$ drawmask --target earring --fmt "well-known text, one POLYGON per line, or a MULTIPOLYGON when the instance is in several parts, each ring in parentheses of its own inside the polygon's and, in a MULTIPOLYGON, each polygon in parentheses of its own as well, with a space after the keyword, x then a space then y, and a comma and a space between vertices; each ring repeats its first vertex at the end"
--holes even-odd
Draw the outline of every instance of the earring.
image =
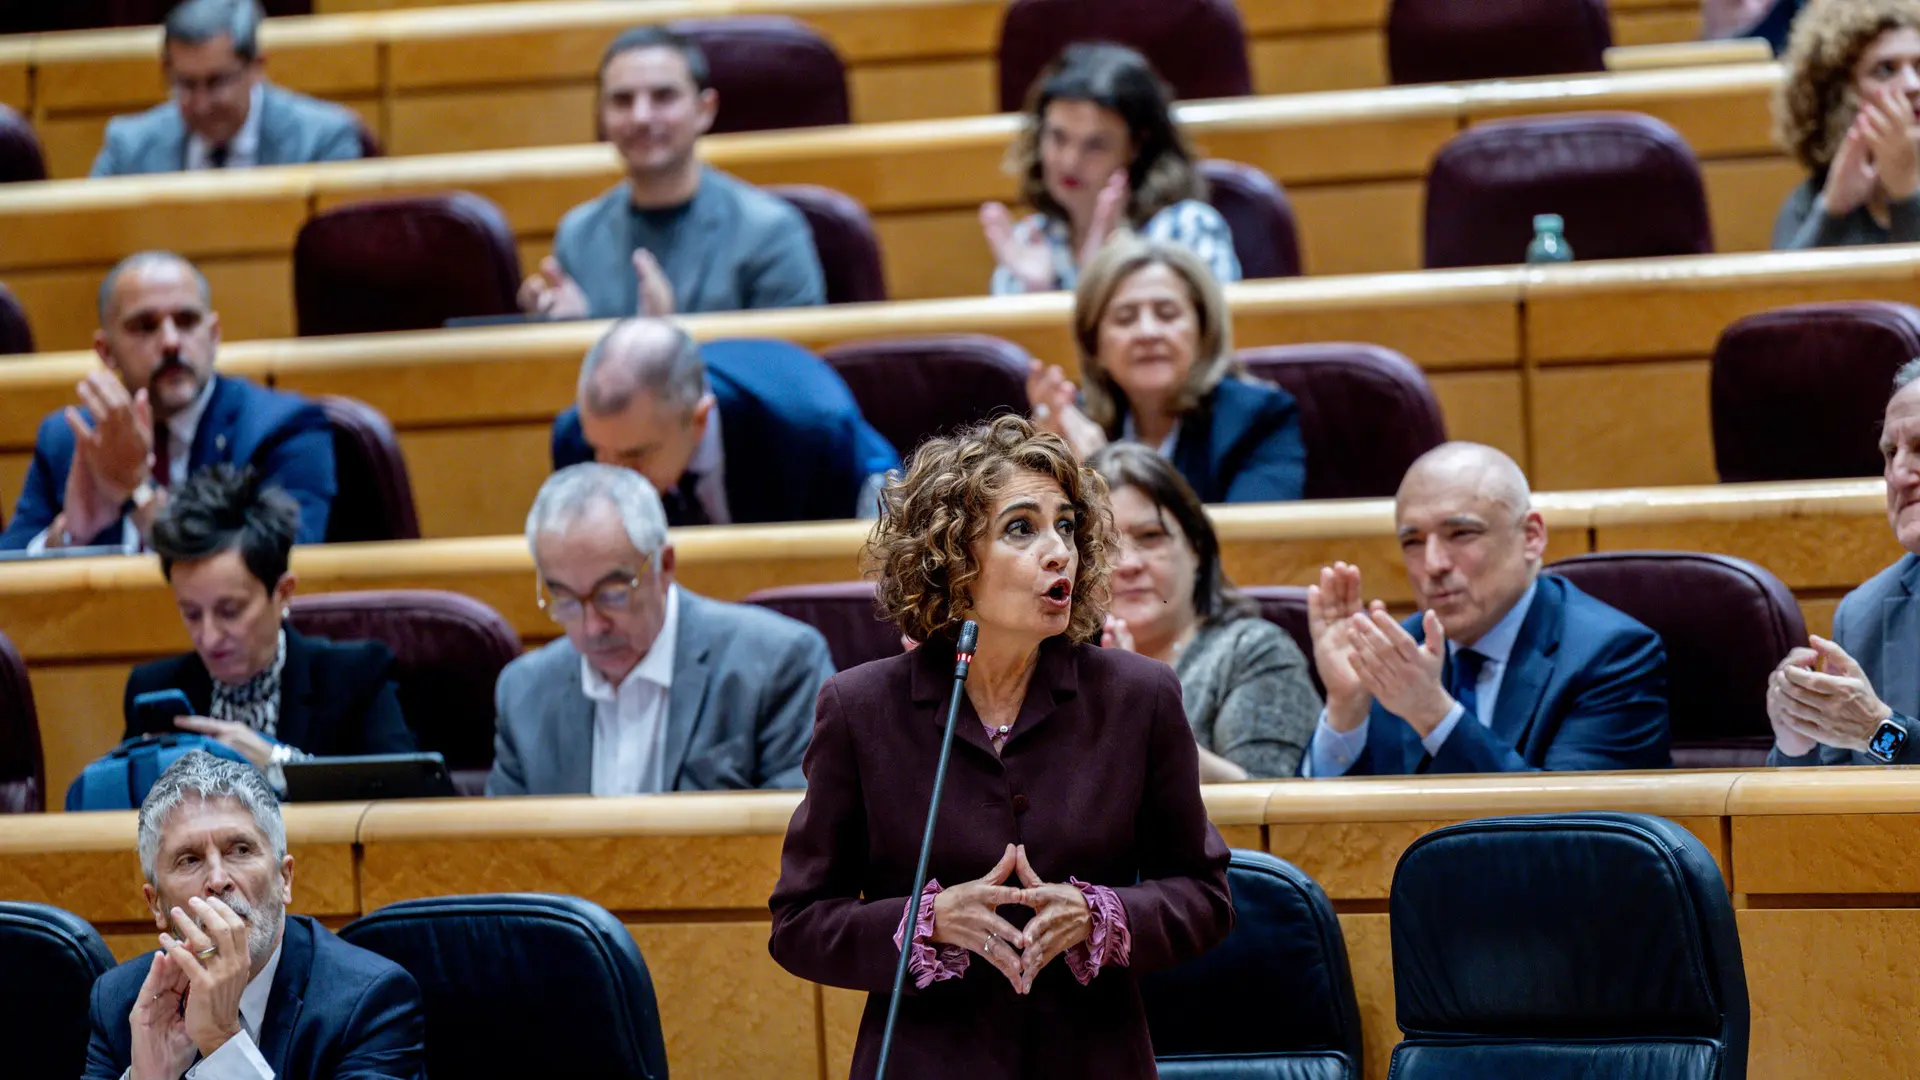
POLYGON ((290 606, 283 606, 282 613, 283 620, 290 620, 291 614, 290 606))

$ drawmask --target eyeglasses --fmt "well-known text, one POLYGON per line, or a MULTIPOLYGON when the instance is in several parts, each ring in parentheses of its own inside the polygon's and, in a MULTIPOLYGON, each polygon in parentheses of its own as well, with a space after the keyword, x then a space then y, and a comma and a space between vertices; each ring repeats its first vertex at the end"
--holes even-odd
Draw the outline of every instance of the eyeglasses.
POLYGON ((180 76, 168 76, 168 82, 173 94, 178 98, 186 98, 198 94, 213 95, 221 93, 237 85, 249 73, 249 68, 244 67, 199 78, 180 76))
POLYGON ((543 585, 539 591, 538 604, 554 622, 565 625, 578 622, 584 617, 585 609, 589 604, 604 618, 610 619, 628 612, 633 608, 635 595, 643 580, 637 576, 623 581, 613 581, 601 585, 586 599, 560 593, 549 598, 543 585))

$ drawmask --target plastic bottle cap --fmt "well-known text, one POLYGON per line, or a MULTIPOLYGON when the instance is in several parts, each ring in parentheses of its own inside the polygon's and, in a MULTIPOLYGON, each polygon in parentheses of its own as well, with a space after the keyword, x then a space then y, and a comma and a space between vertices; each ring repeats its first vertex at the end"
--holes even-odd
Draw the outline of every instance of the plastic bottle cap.
POLYGON ((1564 228, 1563 218, 1557 214, 1540 214, 1533 217, 1533 228, 1537 232, 1549 231, 1554 232, 1562 232, 1564 228))

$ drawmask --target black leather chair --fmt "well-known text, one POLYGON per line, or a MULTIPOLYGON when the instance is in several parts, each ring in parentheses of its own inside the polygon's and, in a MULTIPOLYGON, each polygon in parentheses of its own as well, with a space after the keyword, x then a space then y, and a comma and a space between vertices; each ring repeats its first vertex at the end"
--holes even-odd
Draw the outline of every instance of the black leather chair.
POLYGON ((102 938, 87 921, 63 909, 36 903, 0 901, 0 971, 8 974, 0 982, 0 1037, 6 1047, 6 1076, 24 1078, 83 1076, 90 1034, 89 995, 95 979, 116 964, 102 938))
POLYGON ((1705 845, 1675 823, 1648 815, 1595 812, 1484 819, 1443 828, 1415 840, 1398 863, 1389 902, 1397 1023, 1406 1037, 1392 1055, 1392 1080, 1655 1078, 1662 1080, 1745 1080, 1750 1012, 1740 945, 1726 884, 1705 845))
POLYGON ((0 633, 0 813, 36 813, 44 810, 47 786, 42 745, 33 690, 25 663, 10 639, 0 633))
POLYGON ((1140 985, 1160 1078, 1177 1080, 1358 1080, 1363 1068, 1361 1024, 1343 935, 1331 902, 1316 882, 1297 868, 1265 852, 1234 850, 1228 874, 1236 921, 1224 943, 1180 967, 1143 976, 1140 985))
POLYGON ((341 938, 393 960, 416 978, 426 1006, 426 1072, 436 1080, 469 1080, 563 1075, 601 1080, 665 1080, 668 1071, 656 1000, 648 968, 628 930, 604 908, 578 897, 539 894, 485 894, 400 901, 374 911, 343 928, 341 938))
POLYGON ((845 670, 863 663, 899 654, 902 650, 901 633, 894 624, 881 621, 876 613, 874 584, 870 581, 848 582, 777 587, 757 590, 743 600, 814 627, 826 638, 836 670, 845 670))

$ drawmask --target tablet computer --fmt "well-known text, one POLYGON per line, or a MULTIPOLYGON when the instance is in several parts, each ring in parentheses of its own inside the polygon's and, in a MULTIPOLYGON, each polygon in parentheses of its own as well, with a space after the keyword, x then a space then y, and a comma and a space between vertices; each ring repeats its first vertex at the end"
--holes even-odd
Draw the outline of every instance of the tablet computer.
POLYGON ((286 763, 283 767, 288 802, 356 801, 456 796, 455 789, 441 753, 426 752, 314 758, 286 763))

